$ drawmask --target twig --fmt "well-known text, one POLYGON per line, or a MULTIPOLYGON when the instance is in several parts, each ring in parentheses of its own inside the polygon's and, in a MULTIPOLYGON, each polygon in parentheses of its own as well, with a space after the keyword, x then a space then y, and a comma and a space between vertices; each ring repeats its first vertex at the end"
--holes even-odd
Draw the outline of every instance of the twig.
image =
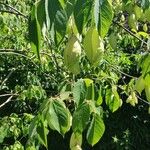
POLYGON ((39 68, 39 66, 33 62, 33 60, 29 57, 23 54, 17 53, 18 52, 6 51, 2 52, 4 51, 1 52, 0 50, 0 54, 11 54, 20 56, 25 58, 31 61, 35 66, 39 68))
MULTIPOLYGON (((23 16, 21 15, 16 12, 8 10, 4 10, 0 9, 0 12, 4 13, 15 14, 13 15, 18 15, 23 16)), ((27 20, 27 17, 26 18, 27 20)))
POLYGON ((150 106, 150 102, 147 101, 143 99, 136 94, 137 98, 150 106))
POLYGON ((117 22, 115 21, 112 22, 117 25, 123 29, 131 35, 146 45, 147 45, 147 42, 146 42, 139 37, 137 36, 132 32, 128 29, 123 26, 117 22))
MULTIPOLYGON (((10 49, 6 48, 8 49, 2 48, 0 48, 0 51, 15 51, 15 49, 10 49)), ((17 50, 20 51, 22 50, 17 50)))
POLYGON ((59 71, 59 67, 56 56, 55 55, 53 52, 50 40, 49 40, 47 36, 46 39, 48 43, 49 48, 51 52, 52 57, 54 61, 55 65, 57 69, 57 71, 59 71))
POLYGON ((13 97, 13 95, 9 97, 4 103, 0 105, 0 109, 1 108, 11 101, 13 97))
MULTIPOLYGON (((14 7, 2 2, 0 2, 0 4, 5 6, 13 10, 14 11, 7 10, 9 11, 6 10, 7 13, 11 13, 22 16, 27 19, 29 18, 26 16, 26 15, 19 11, 15 8, 14 7)), ((4 10, 0 10, 0 12, 2 11, 4 10)))
POLYGON ((15 70, 14 67, 11 71, 6 77, 3 81, 0 86, 0 89, 2 89, 2 88, 5 83, 10 77, 15 70))
POLYGON ((122 71, 113 65, 111 64, 106 60, 104 61, 108 64, 113 68, 122 74, 128 77, 136 79, 137 77, 132 76, 122 71))
POLYGON ((13 96, 17 96, 19 94, 13 94, 9 93, 11 94, 4 94, 0 95, 0 97, 13 96))
MULTIPOLYGON (((26 59, 30 60, 33 64, 34 65, 38 68, 40 67, 34 62, 33 61, 34 56, 31 58, 23 54, 22 54, 15 52, 11 51, 15 49, 0 49, 0 54, 3 54, 8 55, 6 54, 10 55, 9 54, 15 55, 26 58, 26 59), (2 50, 2 51, 1 52, 1 50, 2 50)), ((54 79, 51 75, 49 76, 47 74, 48 78, 49 77, 56 81, 56 79, 54 79)), ((43 70, 41 70, 44 75, 46 75, 46 74, 45 73, 43 70)), ((49 56, 50 56, 50 55, 49 54, 49 56)), ((52 56, 51 55, 51 57, 52 57, 52 56)))

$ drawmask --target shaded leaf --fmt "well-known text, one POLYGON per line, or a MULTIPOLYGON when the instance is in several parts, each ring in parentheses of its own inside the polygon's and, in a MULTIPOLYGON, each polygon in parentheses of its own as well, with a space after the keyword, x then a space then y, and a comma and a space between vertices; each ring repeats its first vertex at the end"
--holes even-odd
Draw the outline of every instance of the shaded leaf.
POLYGON ((77 132, 82 133, 84 129, 85 129, 88 122, 89 122, 90 114, 90 107, 88 103, 86 102, 82 104, 75 110, 75 111, 73 115, 72 125, 73 131, 73 132, 77 132))
POLYGON ((37 14, 37 5, 35 4, 32 9, 29 21, 29 39, 31 44, 31 48, 34 53, 36 54, 40 61, 40 54, 39 50, 40 51, 41 35, 41 29, 40 25, 38 21, 37 14))
POLYGON ((85 83, 83 79, 78 80, 74 85, 73 90, 73 95, 75 102, 77 105, 77 106, 81 104, 82 104, 85 99, 86 93, 86 88, 85 83))
POLYGON ((95 96, 94 89, 94 85, 93 80, 86 78, 85 77, 84 82, 85 82, 87 91, 86 92, 86 99, 89 100, 94 100, 95 96))
POLYGON ((42 144, 47 148, 48 147, 47 142, 48 129, 46 127, 43 119, 39 121, 37 128, 38 138, 41 143, 42 144))
POLYGON ((38 121, 38 116, 34 117, 30 125, 29 130, 29 139, 31 139, 36 133, 36 129, 38 121))
POLYGON ((49 103, 47 114, 47 120, 48 124, 51 129, 56 130, 61 134, 63 135, 68 131, 69 131, 71 124, 71 116, 69 110, 66 108, 64 103, 60 101, 51 99, 49 103))
POLYGON ((150 53, 149 55, 148 53, 144 55, 139 62, 139 66, 141 67, 142 71, 142 76, 145 77, 148 72, 149 74, 150 70, 150 53))
POLYGON ((62 1, 61 3, 57 0, 49 0, 47 3, 46 13, 47 15, 47 25, 51 32, 51 36, 53 40, 57 43, 65 36, 67 25, 68 18, 67 14, 65 10, 62 6, 62 1))
POLYGON ((87 22, 90 15, 90 13, 93 1, 89 0, 77 0, 75 4, 74 11, 74 17, 77 28, 79 33, 82 34, 83 29, 85 26, 85 25, 87 22))
POLYGON ((94 13, 95 23, 98 30, 100 36, 103 37, 106 35, 109 29, 112 22, 113 17, 113 13, 112 6, 109 0, 95 0, 94 7, 94 13))

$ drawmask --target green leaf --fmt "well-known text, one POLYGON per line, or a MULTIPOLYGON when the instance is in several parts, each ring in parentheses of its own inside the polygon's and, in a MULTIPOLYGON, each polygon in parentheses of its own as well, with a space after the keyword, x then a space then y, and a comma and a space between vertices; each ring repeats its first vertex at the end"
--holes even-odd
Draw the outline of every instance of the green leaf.
POLYGON ((96 144, 100 139, 104 133, 105 129, 105 126, 103 121, 99 115, 95 114, 94 113, 92 120, 88 129, 86 138, 87 138, 88 143, 92 145, 92 146, 96 144))
POLYGON ((71 125, 70 120, 71 122, 71 116, 69 110, 66 108, 64 103, 58 100, 56 100, 50 99, 50 101, 48 107, 47 116, 47 120, 48 124, 51 129, 56 130, 61 134, 63 135, 68 131, 69 131, 71 125))
POLYGON ((72 125, 73 131, 73 132, 77 132, 82 133, 84 129, 85 129, 87 124, 88 124, 90 116, 90 107, 88 103, 86 102, 82 104, 75 110, 75 111, 73 115, 72 125))
POLYGON ((49 0, 47 3, 46 13, 47 15, 47 26, 50 28, 51 34, 52 39, 56 41, 54 42, 58 42, 65 36, 67 24, 68 19, 67 14, 65 10, 62 6, 60 2, 57 0, 49 0))
POLYGON ((84 81, 86 85, 87 90, 86 93, 86 99, 89 100, 94 100, 95 97, 94 88, 93 80, 86 78, 85 77, 84 81))
POLYGON ((141 59, 139 63, 140 68, 141 66, 142 72, 142 76, 145 77, 148 72, 149 74, 150 70, 150 53, 149 55, 148 53, 144 55, 141 59))
POLYGON ((109 36, 109 43, 111 47, 115 50, 117 47, 117 42, 118 38, 117 40, 117 34, 115 33, 111 33, 109 36))
POLYGON ((66 7, 65 8, 68 18, 70 17, 73 12, 74 8, 74 5, 76 0, 67 0, 66 7))
POLYGON ((87 57, 91 63, 91 64, 95 66, 98 65, 103 56, 104 49, 104 45, 102 40, 100 38, 96 29, 97 28, 91 27, 87 32, 85 36, 83 45, 84 47, 85 52, 87 57))
POLYGON ((37 14, 37 6, 38 5, 34 4, 32 9, 29 21, 29 39, 31 44, 31 48, 34 53, 36 54, 40 61, 40 51, 39 53, 40 49, 41 35, 41 29, 40 25, 38 21, 37 14))
POLYGON ((150 84, 150 73, 147 73, 147 74, 144 79, 145 83, 145 86, 149 86, 150 84))
POLYGON ((86 78, 84 79, 83 79, 87 88, 90 87, 93 82, 93 80, 86 78))
POLYGON ((94 7, 94 13, 95 23, 98 30, 100 36, 103 37, 106 35, 109 29, 112 22, 113 17, 113 13, 112 6, 110 2, 110 0, 95 0, 94 7))
POLYGON ((83 79, 78 80, 74 85, 73 90, 73 95, 75 102, 77 105, 77 106, 82 104, 85 99, 86 93, 86 88, 85 83, 83 79))
POLYGON ((30 125, 29 130, 29 139, 31 139, 36 133, 36 129, 38 121, 38 116, 34 117, 30 125))
POLYGON ((70 143, 70 148, 71 150, 77 146, 81 147, 82 143, 82 134, 77 132, 74 133, 74 131, 71 136, 70 143))
POLYGON ((65 8, 66 4, 66 0, 59 0, 60 3, 63 8, 65 8))
POLYGON ((142 0, 141 3, 142 8, 144 9, 148 9, 150 5, 150 1, 148 0, 142 0))
POLYGON ((149 102, 150 102, 150 86, 146 86, 145 89, 146 97, 149 102))
POLYGON ((102 94, 102 89, 100 87, 98 95, 98 99, 96 101, 96 106, 100 106, 101 105, 103 101, 102 94))
POLYGON ((44 26, 46 29, 46 12, 45 5, 45 1, 43 2, 44 1, 39 1, 36 3, 37 11, 37 19, 39 23, 41 30, 43 30, 44 26))
POLYGON ((38 124, 37 128, 38 138, 41 143, 42 144, 47 148, 48 147, 47 142, 48 129, 46 127, 45 123, 43 119, 41 119, 38 124))
POLYGON ((142 76, 140 76, 137 80, 135 85, 135 89, 140 95, 141 93, 144 89, 145 88, 145 84, 144 80, 142 76))
POLYGON ((36 150, 35 146, 28 146, 27 145, 26 150, 36 150))
POLYGON ((87 23, 88 20, 90 16, 91 9, 93 1, 89 0, 77 0, 74 8, 74 17, 77 28, 79 33, 82 34, 83 29, 87 23))
POLYGON ((66 13, 65 10, 61 9, 60 10, 56 12, 56 16, 54 26, 55 30, 61 35, 59 36, 65 36, 67 25, 68 18, 66 13))
MULTIPOLYGON (((149 103, 150 101, 150 84, 149 86, 145 86, 145 91, 146 97, 149 103)), ((150 115, 150 107, 149 105, 148 112, 150 115)))
POLYGON ((122 102, 120 98, 119 97, 118 92, 117 94, 117 89, 115 85, 114 86, 113 84, 112 89, 106 89, 106 94, 105 98, 106 104, 112 112, 115 112, 122 104, 122 102))

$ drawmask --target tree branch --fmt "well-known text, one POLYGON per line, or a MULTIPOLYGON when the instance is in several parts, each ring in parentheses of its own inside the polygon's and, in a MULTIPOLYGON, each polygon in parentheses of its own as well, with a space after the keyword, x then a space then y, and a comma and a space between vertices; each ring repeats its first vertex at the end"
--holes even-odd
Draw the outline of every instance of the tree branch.
POLYGON ((0 109, 1 108, 11 101, 13 97, 13 95, 9 97, 4 103, 0 105, 0 109))
POLYGON ((4 94, 0 95, 0 97, 13 96, 18 96, 18 94, 13 94, 9 93, 11 94, 4 94))
POLYGON ((15 8, 14 7, 2 2, 0 2, 0 4, 5 6, 6 7, 10 8, 12 10, 0 10, 0 12, 4 12, 13 14, 22 16, 23 17, 27 19, 29 18, 26 16, 26 15, 19 11, 15 8))
POLYGON ((136 94, 137 98, 143 102, 149 105, 150 107, 150 102, 147 101, 143 99, 136 94))
POLYGON ((122 25, 115 21, 112 22, 123 29, 132 36, 134 37, 146 45, 147 45, 147 42, 146 42, 139 37, 134 34, 133 32, 126 28, 122 25))
POLYGON ((0 86, 0 89, 2 89, 2 88, 5 83, 10 77, 14 71, 16 69, 13 68, 10 72, 2 82, 0 86))
POLYGON ((104 61, 109 65, 115 70, 116 70, 120 73, 128 77, 136 79, 137 77, 132 76, 122 71, 113 65, 111 64, 106 60, 104 61))

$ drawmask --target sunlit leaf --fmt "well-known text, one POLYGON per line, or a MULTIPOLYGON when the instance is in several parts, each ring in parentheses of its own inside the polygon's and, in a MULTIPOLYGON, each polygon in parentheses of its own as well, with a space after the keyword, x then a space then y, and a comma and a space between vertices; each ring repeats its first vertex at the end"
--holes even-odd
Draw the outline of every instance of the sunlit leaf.
POLYGON ((145 83, 143 77, 142 76, 138 78, 135 85, 135 89, 138 93, 139 92, 140 95, 143 90, 144 90, 145 86, 145 83))
POLYGON ((103 100, 102 93, 102 89, 100 87, 98 94, 98 99, 96 101, 96 105, 99 106, 102 104, 103 100))
POLYGON ((67 44, 66 45, 64 52, 64 62, 69 71, 73 73, 74 74, 79 74, 80 72, 80 68, 79 63, 81 52, 81 46, 76 36, 74 35, 72 35, 69 39, 67 44))
POLYGON ((92 146, 96 144, 100 139, 104 133, 105 129, 105 126, 103 121, 99 115, 95 114, 94 113, 92 120, 88 129, 86 138, 87 138, 88 143, 92 145, 92 146))
POLYGON ((146 97, 149 102, 150 102, 150 86, 146 86, 145 89, 146 97))
POLYGON ((112 86, 112 89, 106 89, 106 93, 105 100, 106 104, 112 112, 114 112, 119 109, 119 108, 122 104, 122 102, 118 94, 116 86, 112 86))

